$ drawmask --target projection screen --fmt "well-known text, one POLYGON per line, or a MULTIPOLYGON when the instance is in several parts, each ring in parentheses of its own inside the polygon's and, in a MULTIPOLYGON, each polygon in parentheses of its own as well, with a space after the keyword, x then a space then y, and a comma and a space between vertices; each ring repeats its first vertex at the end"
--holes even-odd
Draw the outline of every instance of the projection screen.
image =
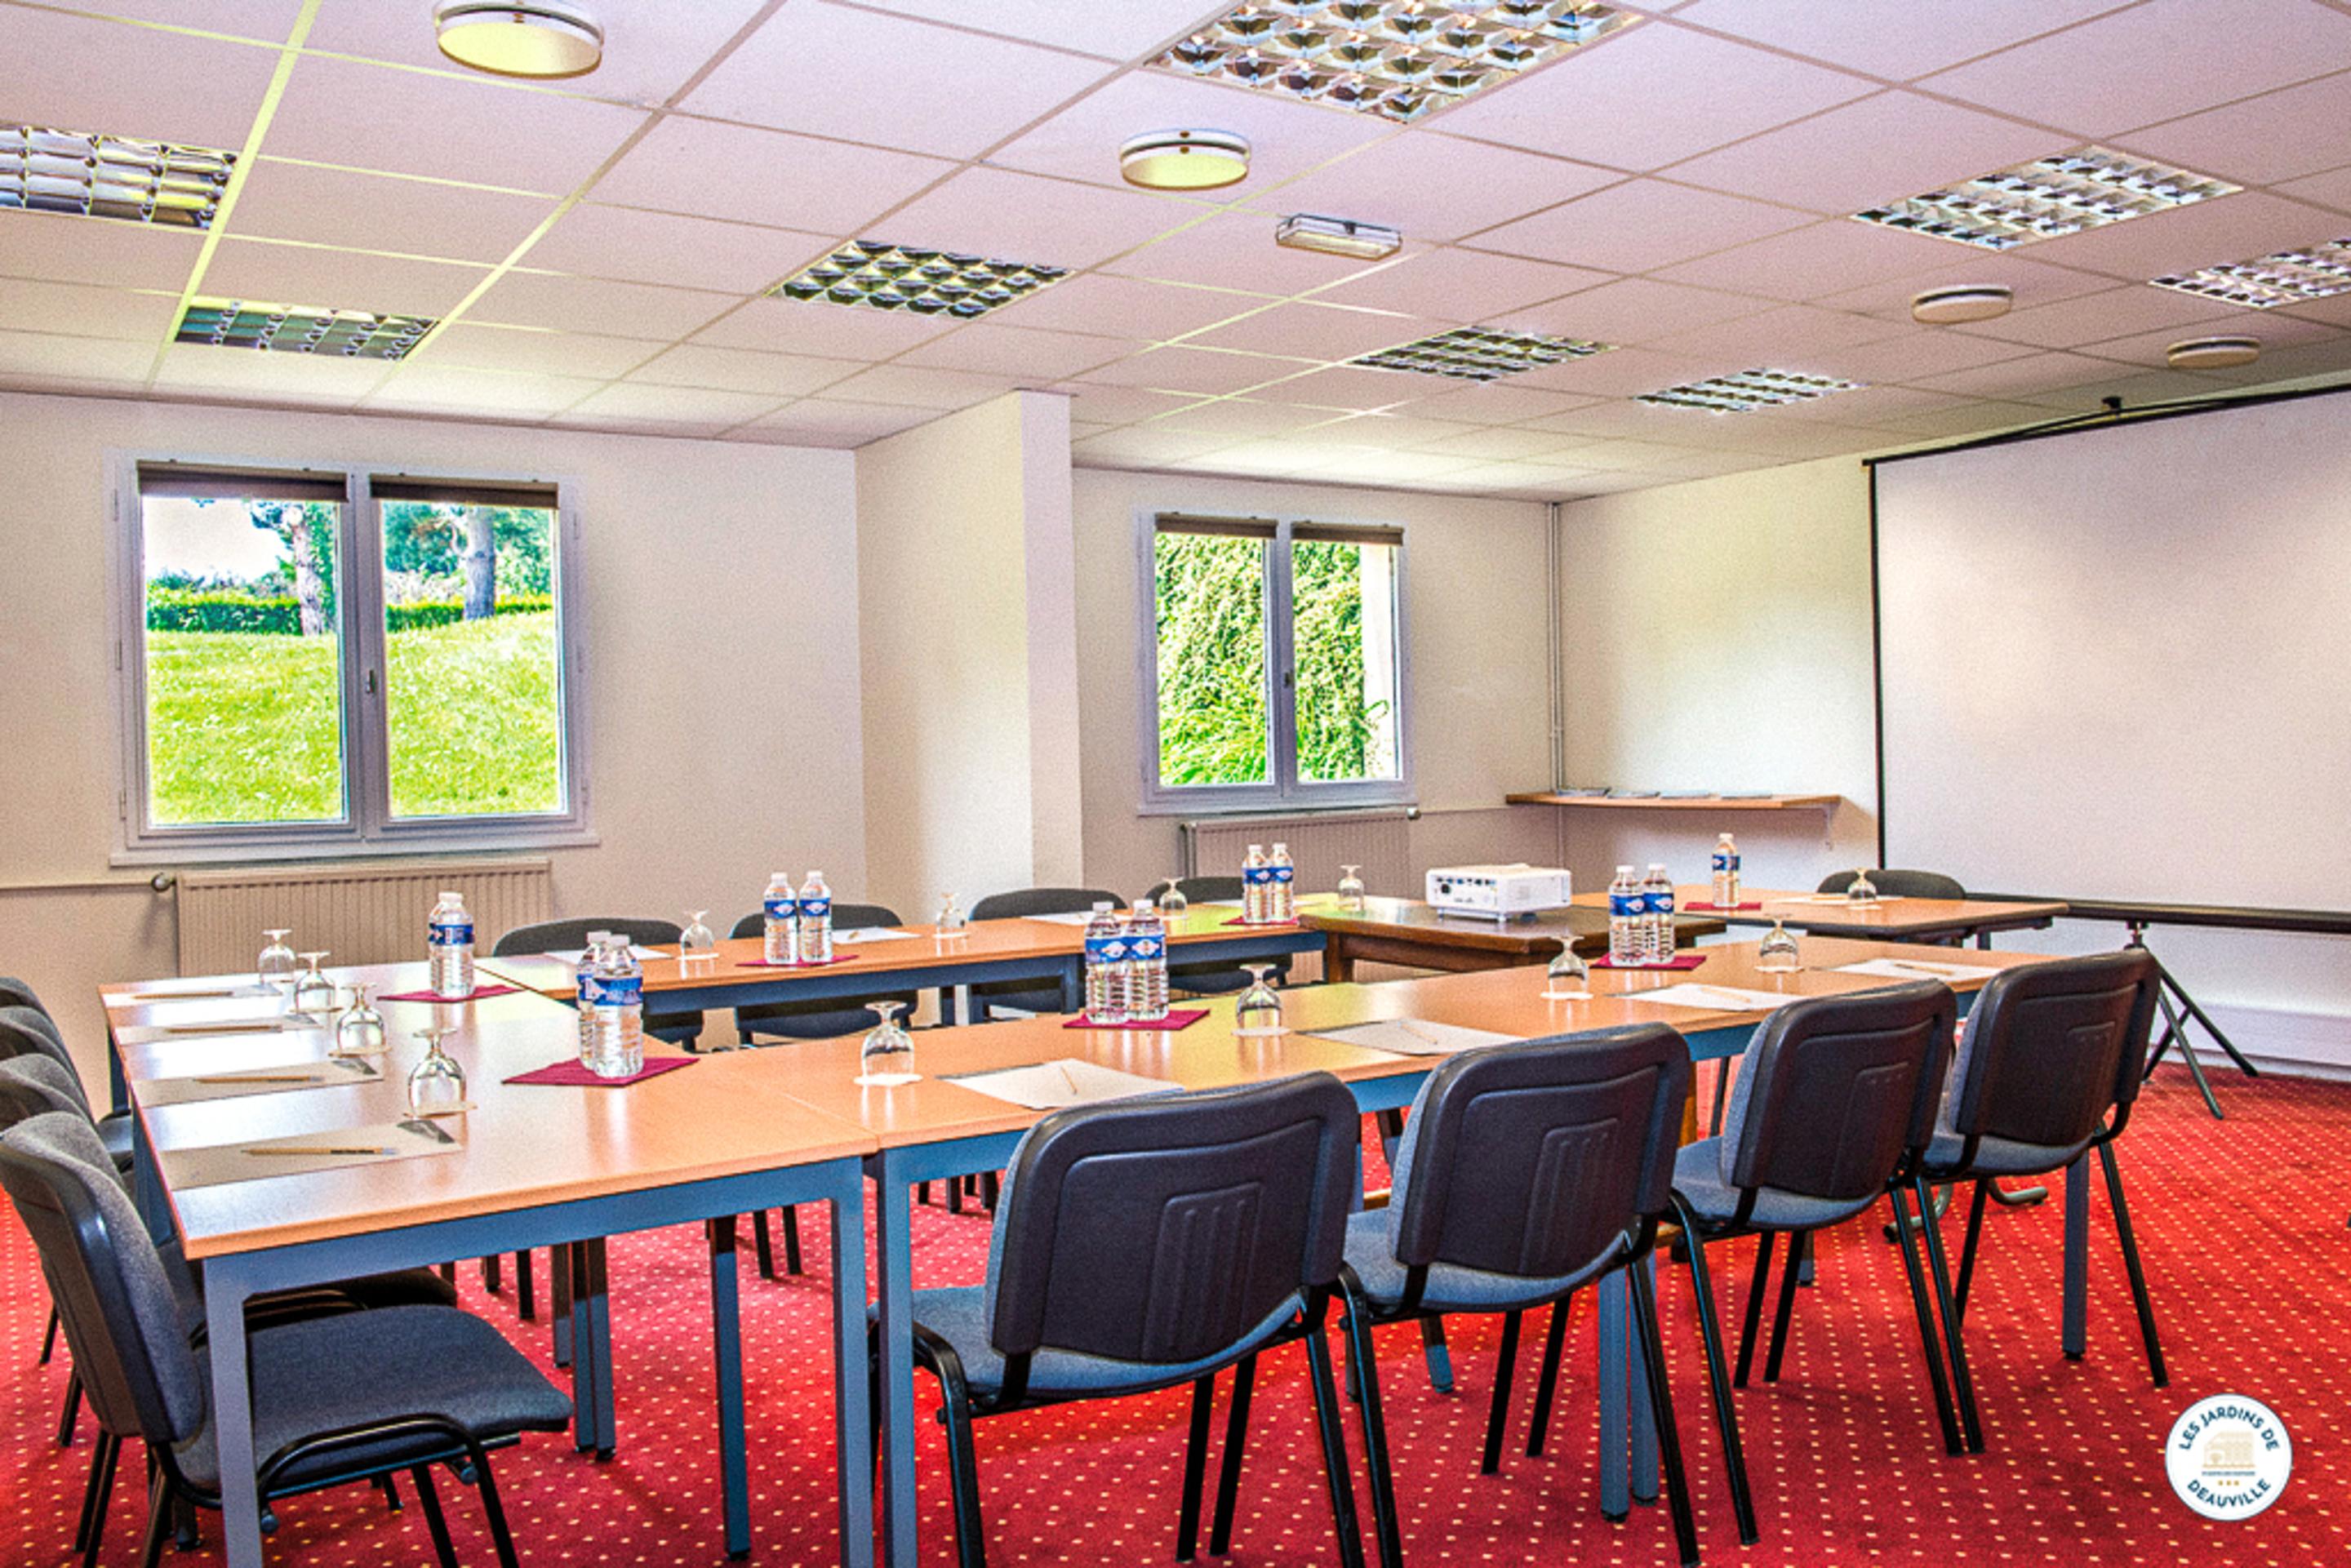
POLYGON ((1878 463, 1875 481, 1884 863, 1946 871, 1977 892, 2325 911, 2351 910, 2351 394, 2305 396, 1878 463))

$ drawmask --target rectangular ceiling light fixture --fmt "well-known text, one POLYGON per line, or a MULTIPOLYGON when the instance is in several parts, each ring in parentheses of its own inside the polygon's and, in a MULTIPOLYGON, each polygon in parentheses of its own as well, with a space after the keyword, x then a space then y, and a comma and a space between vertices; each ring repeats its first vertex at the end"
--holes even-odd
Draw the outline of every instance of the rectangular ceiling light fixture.
POLYGON ((208 227, 217 212, 238 156, 235 152, 99 134, 21 125, 0 127, 0 209, 52 212, 177 226, 208 227))
POLYGON ((1719 413, 1742 412, 1797 402, 1861 387, 1861 382, 1763 369, 1756 369, 1641 394, 1636 401, 1653 405, 1697 409, 1719 413))
POLYGON ((1400 230, 1356 221, 1301 214, 1283 217, 1277 225, 1276 243, 1282 246, 1363 259, 1379 259, 1396 253, 1404 241, 1400 230))
POLYGON ((2253 308, 2266 308, 2325 298, 2351 290, 2351 237, 2304 249, 2282 252, 2238 263, 2206 267, 2191 273, 2161 277, 2151 280, 2155 285, 2253 308))
POLYGON ((1349 361, 1354 367, 1410 372, 1489 382, 1509 375, 1584 358, 1607 350, 1612 345, 1571 339, 1509 332, 1487 328, 1473 327, 1458 329, 1349 361))
POLYGON ((1997 251, 2073 234, 2236 193, 2242 187, 2217 179, 2094 147, 2043 158, 1853 214, 1854 218, 1997 251))
POLYGON ((1228 81, 1408 123, 1509 80, 1565 52, 1636 22, 1637 16, 1611 5, 1559 0, 1261 0, 1238 5, 1166 51, 1155 64, 1182 74, 1228 81))
POLYGON ((394 361, 402 359, 436 323, 436 319, 198 297, 190 303, 175 335, 175 341, 270 351, 394 361))
POLYGON ((778 298, 971 319, 1027 296, 1066 277, 1067 269, 871 241, 861 241, 830 256, 769 292, 778 298))

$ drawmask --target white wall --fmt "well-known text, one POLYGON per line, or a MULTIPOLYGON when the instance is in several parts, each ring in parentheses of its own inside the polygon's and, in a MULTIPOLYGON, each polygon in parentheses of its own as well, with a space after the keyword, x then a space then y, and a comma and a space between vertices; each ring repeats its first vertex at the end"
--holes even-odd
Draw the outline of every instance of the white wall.
POLYGON ((569 480, 582 519, 582 560, 570 586, 589 613, 592 818, 598 846, 553 852, 558 914, 633 912, 681 920, 687 908, 711 906, 714 925, 753 908, 769 869, 821 865, 845 888, 864 879, 853 465, 847 453, 435 422, 0 393, 0 556, 10 567, 0 598, 0 971, 24 974, 63 1017, 88 1073, 98 1073, 103 1044, 93 990, 100 981, 173 972, 177 935, 168 899, 146 891, 146 871, 111 870, 119 747, 113 682, 106 455, 110 450, 291 463, 393 465, 412 471, 552 476, 569 480), (791 692, 773 689, 788 668, 791 692))
POLYGON ((1067 400, 1019 392, 864 447, 857 455, 869 874, 862 883, 835 883, 842 896, 885 902, 908 920, 927 919, 948 891, 966 906, 992 891, 1073 879, 1080 867, 1075 643, 1072 634, 1067 400))
MULTIPOLYGON (((1729 814, 1566 810, 1568 862, 1584 887, 1620 862, 1666 862, 1682 880, 1702 880, 1713 835, 1728 828, 1737 832, 1750 884, 1809 888, 1828 872, 1876 862, 1868 476, 1855 459, 1833 459, 1582 501, 1565 507, 1569 772, 1573 780, 1656 789, 1765 789, 1843 795, 1825 840, 1815 811, 1729 814)), ((2249 1054, 2301 1068, 2351 1071, 2351 941, 2173 928, 2154 931, 2151 945, 2249 1054)), ((2001 936, 2001 946, 2083 953, 2119 946, 2123 931, 2115 925, 2064 921, 2050 932, 2001 936)), ((2064 835, 2064 821, 2018 821, 2010 826, 2020 836, 2064 835)))
POLYGON ((1086 881, 1134 897, 1180 866, 1179 817, 1141 815, 1141 737, 1137 642, 1143 593, 1136 545, 1137 517, 1171 511, 1401 525, 1405 528, 1411 764, 1424 815, 1411 830, 1414 876, 1428 864, 1500 859, 1548 862, 1556 852, 1555 827, 1540 809, 1503 807, 1504 794, 1549 785, 1546 596, 1543 581, 1545 509, 1541 505, 1398 492, 1081 468, 1074 474, 1086 881))

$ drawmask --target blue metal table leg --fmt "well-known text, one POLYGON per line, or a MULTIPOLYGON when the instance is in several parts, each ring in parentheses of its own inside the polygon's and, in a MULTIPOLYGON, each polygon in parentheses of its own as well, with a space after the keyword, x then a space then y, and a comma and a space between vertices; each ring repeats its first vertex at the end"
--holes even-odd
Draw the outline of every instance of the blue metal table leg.
POLYGON ((1603 1278, 1596 1286, 1598 1353, 1597 1370, 1600 1413, 1600 1506, 1604 1518, 1621 1522, 1630 1512, 1628 1406, 1629 1292, 1621 1269, 1603 1278))
POLYGON ((599 1239, 578 1241, 569 1248, 572 1272, 571 1333, 575 1448, 609 1458, 612 1421, 608 1308, 604 1297, 604 1261, 599 1239))
POLYGON ((555 1243, 549 1249, 551 1354, 555 1366, 569 1369, 572 1364, 572 1276, 569 1246, 564 1243, 555 1243))
POLYGON ((205 1299, 214 1438, 222 1496, 223 1527, 229 1568, 263 1568, 259 1500, 256 1492, 249 1379, 247 1372, 245 1310, 249 1292, 237 1277, 234 1260, 215 1260, 209 1268, 205 1299))
POLYGON ((705 1221, 709 1249, 716 1379, 719 1424, 719 1445, 726 1544, 729 1558, 747 1557, 751 1547, 735 1217, 729 1216, 705 1221))
POLYGON ((1081 958, 1072 957, 1062 971, 1062 1011, 1072 1013, 1082 1011, 1085 1003, 1083 967, 1081 958))
POLYGON ((864 1178, 857 1165, 849 1162, 831 1197, 835 1351, 837 1487, 841 1563, 848 1568, 872 1568, 873 1562, 873 1474, 866 1335, 866 1272, 863 1218, 864 1178))
POLYGON ((914 1568, 917 1552, 914 1469, 914 1425, 911 1324, 911 1180, 898 1173, 899 1153, 885 1149, 879 1157, 874 1196, 877 1210, 875 1232, 879 1253, 878 1333, 881 1363, 879 1422, 883 1458, 883 1563, 890 1568, 914 1568))
MULTIPOLYGON (((1626 1399, 1629 1409, 1630 1440, 1630 1490, 1635 1501, 1655 1505, 1659 1496, 1659 1459, 1656 1427, 1649 1399, 1646 1364, 1640 1335, 1634 1329, 1628 1311, 1626 1337, 1629 1353, 1626 1399)), ((1650 1270, 1653 1283, 1655 1279, 1655 1255, 1634 1266, 1650 1270)))
POLYGON ((2067 1167, 2065 1174, 2062 1328, 2061 1340, 2063 1352, 2067 1358, 2080 1360, 2085 1352, 2088 1199, 2087 1155, 2083 1155, 2067 1167))

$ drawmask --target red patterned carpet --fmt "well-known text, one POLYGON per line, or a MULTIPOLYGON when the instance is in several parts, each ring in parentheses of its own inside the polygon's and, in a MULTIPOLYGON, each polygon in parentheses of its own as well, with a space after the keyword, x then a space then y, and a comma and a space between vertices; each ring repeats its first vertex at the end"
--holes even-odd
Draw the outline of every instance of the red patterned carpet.
MULTIPOLYGON (((1897 1258, 1871 1224, 1821 1239, 1818 1287, 1804 1293, 1782 1381, 1739 1396, 1765 1538, 1738 1547, 1712 1437, 1685 1271, 1666 1280, 1667 1341, 1708 1563, 1783 1565, 1934 1563, 2304 1564, 2351 1561, 2346 1423, 2351 1406, 2350 1086, 2222 1078, 2226 1123, 2208 1118, 2183 1073, 2168 1068, 2151 1087, 2121 1151, 2173 1375, 2169 1389, 2149 1387, 2102 1193, 2095 1197, 2088 1359, 2070 1364, 2058 1353, 2058 1207, 1992 1214, 1968 1335, 1989 1425, 1990 1453, 1959 1460, 1941 1454, 1897 1258), (2173 1417, 2198 1396, 2243 1392, 2276 1407, 2295 1440, 2296 1471, 2280 1503, 2252 1521, 2208 1523, 2173 1499, 2163 1476, 2162 1444, 2173 1417)), ((500 1481, 528 1562, 552 1566, 723 1563, 712 1448, 705 1260, 698 1229, 622 1239, 611 1251, 622 1449, 604 1466, 543 1437, 501 1458, 500 1481)), ((1524 1458, 1524 1423, 1540 1335, 1525 1344, 1512 1449, 1499 1478, 1477 1476, 1497 1322, 1461 1319, 1453 1330, 1459 1393, 1431 1394, 1409 1328, 1384 1332, 1383 1365, 1411 1561, 1419 1563, 1672 1563, 1672 1534, 1661 1507, 1609 1525, 1597 1513, 1591 1312, 1575 1320, 1563 1396, 1543 1458, 1524 1458)), ((1170 1560, 1187 1397, 1180 1393, 985 1423, 978 1439, 995 1563, 1145 1563, 1170 1560)), ((831 1562, 830 1383, 821 1276, 771 1285, 753 1276, 744 1249, 758 1562, 791 1564, 831 1562)), ((51 1441, 66 1367, 35 1365, 45 1301, 30 1245, 12 1216, 0 1219, 0 1562, 64 1563, 89 1444, 61 1451, 51 1441)), ((1296 1350, 1261 1378, 1233 1557, 1244 1568, 1333 1561, 1296 1350)), ((390 1515, 360 1488, 287 1505, 271 1561, 340 1568, 431 1562, 416 1510, 390 1515)), ((932 1209, 917 1232, 921 1283, 977 1280, 986 1250, 986 1219, 932 1209)), ((922 1511, 929 1563, 953 1561, 939 1436, 925 1422, 922 1511)), ((135 1446, 127 1456, 103 1562, 132 1562, 141 1515, 135 1446)), ((444 1486, 465 1560, 494 1560, 472 1498, 444 1486)), ((544 1326, 517 1325, 510 1300, 484 1296, 469 1266, 466 1299, 543 1357, 544 1326)), ((1744 1243, 1711 1254, 1737 1310, 1750 1250, 1744 1243)), ((216 1529, 203 1552, 166 1562, 218 1562, 216 1529)))

